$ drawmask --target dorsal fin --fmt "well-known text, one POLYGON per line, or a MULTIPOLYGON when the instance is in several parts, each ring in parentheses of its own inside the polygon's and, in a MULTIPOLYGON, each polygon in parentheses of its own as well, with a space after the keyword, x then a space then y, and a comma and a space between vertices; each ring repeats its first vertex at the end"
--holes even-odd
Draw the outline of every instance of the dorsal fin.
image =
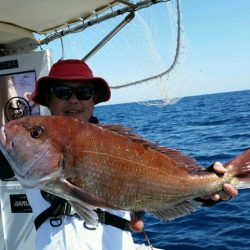
POLYGON ((195 160, 189 157, 184 155, 180 152, 176 150, 169 148, 163 147, 148 141, 141 136, 133 133, 132 129, 125 127, 121 125, 99 125, 98 123, 98 126, 103 127, 101 128, 107 129, 123 136, 129 139, 134 142, 142 144, 145 148, 149 148, 153 150, 157 151, 171 158, 176 161, 180 164, 186 167, 191 171, 199 170, 204 170, 195 160))

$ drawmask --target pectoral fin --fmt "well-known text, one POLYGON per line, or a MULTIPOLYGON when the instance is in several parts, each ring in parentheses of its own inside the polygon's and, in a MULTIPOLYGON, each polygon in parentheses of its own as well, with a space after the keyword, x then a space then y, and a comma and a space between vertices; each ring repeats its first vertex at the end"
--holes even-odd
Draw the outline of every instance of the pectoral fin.
POLYGON ((93 195, 74 185, 67 180, 64 179, 63 182, 65 189, 70 195, 71 196, 77 201, 79 200, 80 203, 83 202, 93 207, 106 208, 110 208, 117 209, 117 207, 112 206, 105 201, 93 195))
POLYGON ((77 214, 88 224, 95 226, 99 225, 98 224, 98 217, 95 211, 94 212, 95 207, 92 206, 87 204, 88 203, 81 202, 81 203, 74 201, 70 201, 70 203, 74 209, 77 214))
POLYGON ((86 223, 89 224, 96 226, 98 225, 98 217, 94 209, 99 208, 116 208, 114 207, 109 205, 107 202, 100 199, 78 187, 74 185, 67 180, 63 179, 64 190, 67 190, 67 194, 72 198, 69 201, 73 208, 86 223))

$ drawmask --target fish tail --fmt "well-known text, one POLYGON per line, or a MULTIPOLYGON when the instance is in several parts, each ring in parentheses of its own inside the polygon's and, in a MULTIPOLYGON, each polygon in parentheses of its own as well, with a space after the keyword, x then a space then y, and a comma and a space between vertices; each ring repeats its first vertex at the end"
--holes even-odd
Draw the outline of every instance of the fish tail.
POLYGON ((225 164, 225 167, 229 169, 229 171, 233 176, 234 177, 231 183, 234 186, 238 189, 241 189, 250 188, 250 149, 247 150, 232 160, 225 164))

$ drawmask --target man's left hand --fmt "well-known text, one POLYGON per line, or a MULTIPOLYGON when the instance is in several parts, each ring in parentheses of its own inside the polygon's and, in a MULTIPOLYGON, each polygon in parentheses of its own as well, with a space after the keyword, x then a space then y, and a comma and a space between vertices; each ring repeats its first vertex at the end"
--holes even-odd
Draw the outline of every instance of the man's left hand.
MULTIPOLYGON (((230 200, 233 196, 234 197, 238 195, 238 190, 236 189, 231 185, 226 183, 223 187, 223 191, 221 191, 217 193, 213 194, 209 196, 203 197, 200 198, 205 199, 211 199, 214 201, 219 201, 220 199, 224 201, 230 200)), ((228 171, 227 170, 220 162, 215 162, 213 166, 213 171, 217 174, 223 175, 224 174, 228 171)))

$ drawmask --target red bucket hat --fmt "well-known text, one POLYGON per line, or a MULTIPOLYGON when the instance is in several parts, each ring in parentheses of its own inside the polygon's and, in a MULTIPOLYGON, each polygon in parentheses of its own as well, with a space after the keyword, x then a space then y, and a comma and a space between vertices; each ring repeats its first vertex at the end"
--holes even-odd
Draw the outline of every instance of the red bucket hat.
POLYGON ((109 86, 105 80, 99 77, 94 77, 92 71, 86 63, 81 60, 67 59, 69 60, 60 60, 54 64, 51 68, 48 76, 42 77, 36 82, 35 89, 31 97, 34 102, 47 107, 47 103, 45 98, 45 94, 49 89, 54 80, 72 80, 70 81, 79 80, 90 80, 93 85, 94 89, 97 94, 97 97, 95 101, 95 104, 102 102, 108 101, 111 95, 109 86))

